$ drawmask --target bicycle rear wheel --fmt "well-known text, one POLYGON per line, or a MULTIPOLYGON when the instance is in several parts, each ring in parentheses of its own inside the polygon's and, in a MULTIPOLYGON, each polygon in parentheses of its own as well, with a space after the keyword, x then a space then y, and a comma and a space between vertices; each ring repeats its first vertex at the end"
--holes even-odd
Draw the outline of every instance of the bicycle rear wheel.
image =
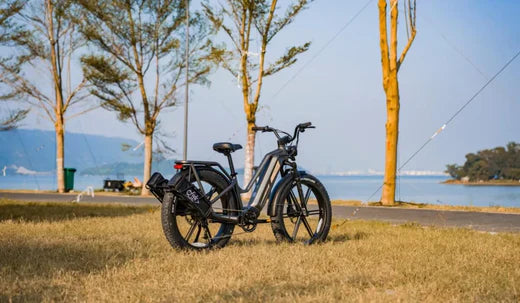
MULTIPOLYGON (((234 224, 215 222, 202 217, 195 211, 190 210, 184 203, 188 203, 177 197, 172 193, 166 193, 163 200, 161 215, 164 234, 173 248, 200 250, 205 249, 217 248, 225 246, 230 239, 234 229, 234 224)), ((219 195, 228 185, 227 180, 220 174, 212 170, 203 170, 197 170, 199 175, 200 183, 195 179, 194 175, 183 172, 190 183, 194 186, 210 200, 219 195)), ((212 205, 212 212, 227 215, 233 215, 237 213, 238 208, 238 204, 235 199, 230 193, 226 193, 212 205)))
POLYGON ((324 241, 327 237, 330 227, 332 214, 329 196, 324 187, 318 179, 308 174, 301 174, 299 179, 289 179, 286 184, 281 187, 281 192, 277 197, 275 201, 275 216, 271 218, 273 233, 278 241, 301 242, 308 244, 324 241))

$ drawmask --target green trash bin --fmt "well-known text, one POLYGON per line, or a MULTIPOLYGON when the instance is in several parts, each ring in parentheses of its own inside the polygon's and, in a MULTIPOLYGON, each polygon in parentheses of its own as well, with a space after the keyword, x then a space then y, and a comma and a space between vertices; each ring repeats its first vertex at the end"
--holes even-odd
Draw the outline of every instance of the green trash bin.
POLYGON ((67 192, 74 189, 74 174, 76 171, 76 169, 74 168, 64 168, 65 187, 65 191, 67 192))

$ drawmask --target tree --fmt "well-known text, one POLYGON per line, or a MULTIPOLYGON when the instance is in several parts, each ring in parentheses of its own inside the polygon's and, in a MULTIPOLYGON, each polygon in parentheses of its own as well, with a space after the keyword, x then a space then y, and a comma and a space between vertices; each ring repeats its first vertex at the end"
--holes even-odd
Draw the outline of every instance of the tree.
POLYGON ((65 114, 72 106, 88 97, 83 92, 86 83, 83 79, 72 88, 70 68, 71 58, 80 45, 74 26, 68 17, 71 12, 72 1, 62 0, 28 1, 11 0, 3 3, 2 10, 2 16, 8 16, 1 24, 4 44, 12 51, 0 58, 0 80, 6 89, 1 98, 6 99, 13 99, 22 98, 26 102, 41 109, 49 120, 54 124, 56 135, 56 163, 57 185, 59 193, 64 192, 64 164, 65 160, 64 149, 65 114), (43 80, 33 75, 42 65, 46 66, 52 89, 48 91, 48 84, 43 80))
POLYGON ((446 169, 445 172, 449 174, 452 178, 459 180, 463 177, 461 167, 456 164, 450 164, 446 165, 446 169))
POLYGON ((142 194, 147 195, 148 191, 145 187, 146 181, 150 178, 154 135, 159 123, 159 115, 162 110, 176 105, 176 95, 179 89, 187 83, 207 83, 205 76, 210 72, 210 66, 206 58, 211 50, 207 29, 199 14, 194 14, 190 21, 190 62, 189 79, 183 79, 184 59, 184 42, 185 1, 175 0, 116 0, 108 2, 100 0, 78 0, 82 18, 77 20, 81 32, 90 45, 95 46, 95 51, 82 57, 83 70, 89 82, 94 87, 90 92, 99 99, 104 108, 117 112, 120 120, 131 121, 144 137, 144 165, 142 194))
POLYGON ((447 165, 447 172, 454 178, 459 180, 464 177, 468 177, 472 181, 485 181, 493 179, 497 179, 516 180, 520 179, 520 144, 513 142, 509 142, 506 147, 497 147, 490 149, 481 150, 476 153, 470 153, 466 154, 466 161, 461 167, 455 164, 447 165))
POLYGON ((307 0, 300 0, 294 1, 287 5, 284 15, 280 17, 276 16, 276 11, 281 9, 277 7, 277 0, 268 1, 264 0, 228 0, 217 7, 210 6, 207 0, 203 3, 204 13, 216 29, 224 32, 231 42, 231 46, 220 49, 214 49, 213 59, 220 64, 236 78, 239 79, 247 125, 247 141, 245 155, 244 182, 246 184, 251 180, 254 162, 255 134, 253 128, 256 124, 256 114, 258 110, 262 86, 264 77, 270 76, 296 63, 298 55, 308 50, 310 42, 288 48, 282 56, 265 67, 266 55, 268 46, 279 32, 292 22, 297 15, 311 2, 307 0), (259 41, 260 47, 258 54, 253 53, 250 41, 254 40, 259 41))
POLYGON ((379 10, 379 18, 380 40, 381 55, 383 82, 383 86, 386 96, 387 119, 386 124, 386 140, 385 169, 384 182, 382 192, 381 203, 385 205, 393 205, 395 202, 395 184, 396 172, 399 119, 399 111, 400 107, 399 98, 398 72, 413 41, 416 35, 416 17, 415 0, 403 0, 406 17, 406 24, 409 34, 408 41, 400 56, 397 57, 398 0, 390 0, 390 44, 388 43, 387 32, 387 0, 379 0, 378 6, 379 10))
MULTIPOLYGON (((10 19, 23 7, 22 2, 16 1, 11 2, 6 2, 0 5, 0 45, 10 44, 9 43, 14 37, 17 31, 12 31, 13 24, 10 19)), ((11 111, 6 115, 0 119, 0 131, 7 131, 16 128, 19 122, 24 119, 27 115, 29 111, 28 109, 19 109, 11 111)), ((11 100, 10 99, 15 96, 7 96, 7 100, 11 100)), ((0 60, 6 60, 4 57, 0 60)), ((4 83, 1 81, 0 79, 0 83, 4 83)))

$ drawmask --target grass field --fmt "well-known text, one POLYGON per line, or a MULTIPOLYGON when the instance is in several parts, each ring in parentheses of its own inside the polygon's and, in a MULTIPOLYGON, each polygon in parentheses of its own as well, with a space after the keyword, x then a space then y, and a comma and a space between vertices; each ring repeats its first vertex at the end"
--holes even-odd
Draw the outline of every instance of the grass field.
POLYGON ((188 301, 241 301, 245 302, 284 301, 503 301, 519 302, 520 295, 520 234, 492 234, 463 229, 425 228, 412 223, 397 225, 376 222, 350 221, 331 231, 329 242, 312 246, 275 243, 269 225, 261 226, 255 233, 236 235, 226 248, 204 253, 189 253, 172 250, 163 236, 157 207, 137 207, 76 204, 32 204, 0 200, 0 301, 98 301, 123 302, 188 301))

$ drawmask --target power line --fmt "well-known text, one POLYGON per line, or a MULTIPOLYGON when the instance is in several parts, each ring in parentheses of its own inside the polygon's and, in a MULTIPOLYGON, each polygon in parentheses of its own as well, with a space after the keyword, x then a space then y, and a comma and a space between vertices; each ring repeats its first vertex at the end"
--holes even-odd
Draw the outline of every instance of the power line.
MULTIPOLYGON (((321 49, 308 61, 287 81, 272 95, 271 100, 274 100, 279 94, 283 90, 307 67, 335 40, 336 40, 343 31, 353 23, 353 22, 374 0, 368 0, 361 9, 357 11, 355 15, 350 19, 337 31, 335 35, 333 35, 321 49)), ((238 132, 234 132, 232 137, 228 138, 231 139, 238 132)))
POLYGON ((353 23, 353 22, 374 0, 368 0, 365 4, 353 17, 346 22, 332 38, 328 40, 328 42, 324 45, 322 47, 317 53, 316 52, 312 58, 308 61, 287 81, 272 95, 271 100, 275 99, 281 91, 287 87, 289 83, 290 83, 307 67, 335 40, 336 40, 343 31, 353 23))
MULTIPOLYGON (((476 93, 472 95, 473 96, 453 114, 437 131, 416 150, 397 170, 399 172, 405 166, 421 151, 440 133, 446 128, 448 124, 452 122, 467 106, 475 100, 477 96, 478 96, 506 69, 520 54, 520 49, 510 60, 509 60, 479 89, 476 93)), ((382 184, 367 200, 367 201, 371 199, 383 186, 382 184)))
POLYGON ((400 170, 415 157, 415 155, 419 152, 430 142, 441 132, 446 128, 448 124, 454 120, 468 105, 474 101, 476 97, 486 89, 488 85, 492 83, 520 54, 520 49, 506 64, 485 83, 470 99, 451 116, 444 125, 440 128, 411 156, 403 163, 399 169, 400 170))
POLYGON ((438 29, 433 22, 428 16, 424 15, 423 15, 425 19, 429 22, 432 27, 441 37, 446 43, 449 46, 457 53, 463 58, 485 79, 489 79, 487 75, 480 69, 477 66, 471 59, 467 56, 453 43, 447 38, 445 34, 438 29))

